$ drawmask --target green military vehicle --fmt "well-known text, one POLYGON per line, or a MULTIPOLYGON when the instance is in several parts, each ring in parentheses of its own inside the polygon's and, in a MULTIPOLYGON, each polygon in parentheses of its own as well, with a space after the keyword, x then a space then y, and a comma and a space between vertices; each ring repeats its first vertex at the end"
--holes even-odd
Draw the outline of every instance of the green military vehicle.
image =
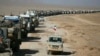
POLYGON ((27 34, 28 34, 27 30, 24 29, 25 24, 24 26, 19 16, 15 16, 13 15, 9 16, 7 15, 3 17, 5 18, 1 21, 4 22, 0 25, 5 25, 12 29, 16 28, 20 28, 21 32, 21 37, 23 38, 27 38, 27 34))
POLYGON ((0 54, 0 56, 2 55, 3 56, 10 56, 14 53, 13 52, 11 48, 11 40, 12 39, 8 38, 8 29, 6 28, 0 28, 0 52, 4 53, 2 54, 0 54))
POLYGON ((27 11, 26 13, 22 14, 20 14, 20 18, 22 22, 23 26, 24 25, 26 26, 24 27, 28 32, 33 31, 35 31, 35 29, 39 24, 39 18, 36 16, 37 15, 32 12, 34 11, 27 11))
POLYGON ((14 51, 18 51, 20 49, 21 41, 22 36, 20 35, 22 34, 21 31, 21 26, 19 21, 19 23, 16 21, 20 20, 18 18, 18 16, 4 16, 4 18, 0 23, 0 28, 1 30, 6 28, 7 29, 6 32, 8 33, 3 33, 5 38, 4 39, 10 39, 10 48, 14 51), (5 36, 6 36, 7 37, 5 37, 5 36))
POLYGON ((35 30, 35 26, 33 22, 31 17, 29 16, 31 15, 24 14, 20 14, 21 23, 24 30, 26 30, 28 32, 35 30))
POLYGON ((30 15, 31 18, 33 23, 34 23, 34 25, 36 28, 39 24, 39 19, 38 15, 36 11, 29 10, 25 12, 27 13, 25 14, 30 15))

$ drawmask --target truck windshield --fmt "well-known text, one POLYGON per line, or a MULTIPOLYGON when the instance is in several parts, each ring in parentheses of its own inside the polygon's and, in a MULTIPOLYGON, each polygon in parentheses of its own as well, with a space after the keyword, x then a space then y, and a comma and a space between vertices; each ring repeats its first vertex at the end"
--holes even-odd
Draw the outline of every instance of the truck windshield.
POLYGON ((49 41, 52 42, 62 42, 62 39, 60 38, 54 37, 50 37, 49 41))
POLYGON ((28 17, 24 17, 24 20, 28 22, 30 22, 30 18, 28 17))

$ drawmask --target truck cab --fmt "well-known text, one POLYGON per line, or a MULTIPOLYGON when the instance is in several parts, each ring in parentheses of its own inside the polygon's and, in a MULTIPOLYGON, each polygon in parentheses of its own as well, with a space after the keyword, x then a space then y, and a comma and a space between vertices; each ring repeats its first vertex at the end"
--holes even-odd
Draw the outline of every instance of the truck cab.
POLYGON ((30 10, 26 11, 26 13, 28 16, 29 14, 35 27, 37 27, 39 24, 39 18, 36 12, 36 11, 35 11, 30 10))
POLYGON ((19 21, 20 20, 18 16, 10 16, 6 15, 5 17, 4 15, 4 20, 9 20, 15 23, 18 23, 19 21))
POLYGON ((35 28, 33 22, 32 21, 32 17, 31 19, 30 15, 26 14, 20 14, 20 20, 21 18, 23 28, 29 32, 35 28))

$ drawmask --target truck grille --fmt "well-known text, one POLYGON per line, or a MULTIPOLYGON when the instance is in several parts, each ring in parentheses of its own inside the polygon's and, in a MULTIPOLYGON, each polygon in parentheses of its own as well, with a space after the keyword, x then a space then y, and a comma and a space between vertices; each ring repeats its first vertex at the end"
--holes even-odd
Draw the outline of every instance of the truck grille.
POLYGON ((59 47, 60 46, 54 45, 51 47, 58 49, 59 47))

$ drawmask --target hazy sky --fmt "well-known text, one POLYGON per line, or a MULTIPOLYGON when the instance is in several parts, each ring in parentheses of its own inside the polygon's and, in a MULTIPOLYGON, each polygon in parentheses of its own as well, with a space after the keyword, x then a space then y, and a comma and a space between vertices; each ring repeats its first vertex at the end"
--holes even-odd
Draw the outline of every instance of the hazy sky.
POLYGON ((89 7, 100 8, 100 0, 0 0, 0 5, 20 5, 18 6, 25 5, 46 5, 53 6, 57 6, 68 7, 66 6, 75 7, 89 7))
POLYGON ((38 0, 38 2, 45 4, 55 5, 68 6, 95 6, 100 7, 100 0, 38 0))

